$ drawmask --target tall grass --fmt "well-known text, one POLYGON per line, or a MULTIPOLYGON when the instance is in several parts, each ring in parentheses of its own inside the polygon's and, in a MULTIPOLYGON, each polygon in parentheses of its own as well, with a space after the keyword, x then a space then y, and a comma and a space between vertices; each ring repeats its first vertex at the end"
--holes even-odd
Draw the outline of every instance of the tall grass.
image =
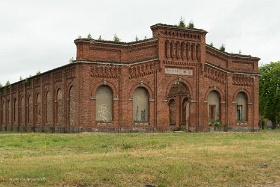
POLYGON ((0 186, 144 186, 148 184, 162 187, 167 186, 243 186, 276 185, 280 180, 280 131, 265 131, 254 133, 163 133, 116 134, 98 133, 64 134, 32 133, 0 133, 0 186))

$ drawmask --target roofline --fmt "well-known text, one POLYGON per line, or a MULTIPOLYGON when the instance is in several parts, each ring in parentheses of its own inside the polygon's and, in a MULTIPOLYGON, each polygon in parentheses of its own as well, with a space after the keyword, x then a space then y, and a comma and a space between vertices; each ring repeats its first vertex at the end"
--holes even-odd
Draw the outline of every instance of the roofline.
POLYGON ((250 75, 261 76, 261 74, 256 72, 252 72, 240 71, 229 70, 228 68, 228 70, 215 65, 211 63, 206 61, 206 62, 205 64, 217 69, 226 73, 231 74, 235 74, 250 75))
POLYGON ((192 29, 185 27, 185 28, 177 26, 178 25, 171 25, 159 23, 156 24, 151 26, 150 25, 151 30, 158 28, 166 28, 175 30, 188 31, 195 32, 199 32, 205 34, 209 33, 203 29, 192 28, 192 29))
POLYGON ((78 38, 80 39, 75 39, 74 42, 75 44, 80 43, 84 43, 99 44, 112 45, 117 46, 121 46, 126 47, 142 44, 156 41, 159 39, 155 38, 151 38, 143 40, 128 42, 116 42, 108 40, 99 40, 84 38, 78 38))
POLYGON ((247 59, 258 60, 258 61, 262 58, 256 57, 254 57, 250 55, 245 55, 233 53, 224 52, 208 44, 206 44, 206 47, 211 48, 209 49, 215 50, 215 51, 227 56, 233 58, 240 58, 247 59))

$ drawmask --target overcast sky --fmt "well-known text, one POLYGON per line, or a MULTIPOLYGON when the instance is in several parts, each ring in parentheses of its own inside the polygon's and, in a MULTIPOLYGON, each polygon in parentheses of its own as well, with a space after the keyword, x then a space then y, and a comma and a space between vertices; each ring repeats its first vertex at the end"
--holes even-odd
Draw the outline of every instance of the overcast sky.
POLYGON ((207 39, 207 44, 213 43, 217 49, 224 43, 228 52, 247 54, 261 58, 260 65, 280 60, 280 0, 178 0, 0 0, 0 84, 5 85, 8 80, 12 83, 19 81, 20 76, 24 78, 35 74, 39 71, 44 72, 67 64, 72 57, 76 58, 76 47, 73 41, 79 36, 86 37, 90 33, 94 39, 101 35, 103 39, 112 40, 115 33, 122 41, 127 42, 135 40, 136 34, 139 39, 153 36, 149 26, 158 23, 177 24, 182 16, 187 24, 192 19, 196 28, 208 30, 207 39))

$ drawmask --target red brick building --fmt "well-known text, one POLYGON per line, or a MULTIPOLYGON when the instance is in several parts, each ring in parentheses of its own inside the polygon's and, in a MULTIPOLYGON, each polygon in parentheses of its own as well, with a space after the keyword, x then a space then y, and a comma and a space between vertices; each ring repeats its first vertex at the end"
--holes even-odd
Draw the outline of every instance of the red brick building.
POLYGON ((210 123, 219 121, 230 130, 251 130, 258 129, 258 92, 259 87, 258 58, 247 55, 234 54, 223 52, 206 44, 206 31, 199 29, 190 29, 162 24, 150 26, 154 36, 149 39, 127 43, 87 39, 76 39, 75 43, 77 47, 77 56, 74 62, 8 86, 1 88, 0 107, 1 130, 26 131, 62 132, 99 131, 113 131, 117 132, 136 131, 162 131, 184 129, 191 131, 210 131, 210 123))

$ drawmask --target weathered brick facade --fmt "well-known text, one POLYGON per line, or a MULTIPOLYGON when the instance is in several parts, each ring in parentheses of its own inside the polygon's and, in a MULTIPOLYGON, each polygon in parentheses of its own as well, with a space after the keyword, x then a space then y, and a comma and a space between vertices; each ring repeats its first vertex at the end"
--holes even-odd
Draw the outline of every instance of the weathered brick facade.
POLYGON ((127 43, 87 39, 76 39, 75 43, 77 47, 77 56, 75 62, 16 83, 1 89, 0 106, 1 130, 26 131, 62 132, 101 131, 125 132, 130 131, 160 131, 175 130, 185 128, 190 131, 210 131, 209 123, 219 121, 230 130, 253 130, 258 129, 258 92, 259 87, 258 58, 251 56, 222 52, 206 44, 205 41, 207 32, 199 29, 189 29, 163 24, 156 24, 151 27, 154 36, 150 39, 127 43))

